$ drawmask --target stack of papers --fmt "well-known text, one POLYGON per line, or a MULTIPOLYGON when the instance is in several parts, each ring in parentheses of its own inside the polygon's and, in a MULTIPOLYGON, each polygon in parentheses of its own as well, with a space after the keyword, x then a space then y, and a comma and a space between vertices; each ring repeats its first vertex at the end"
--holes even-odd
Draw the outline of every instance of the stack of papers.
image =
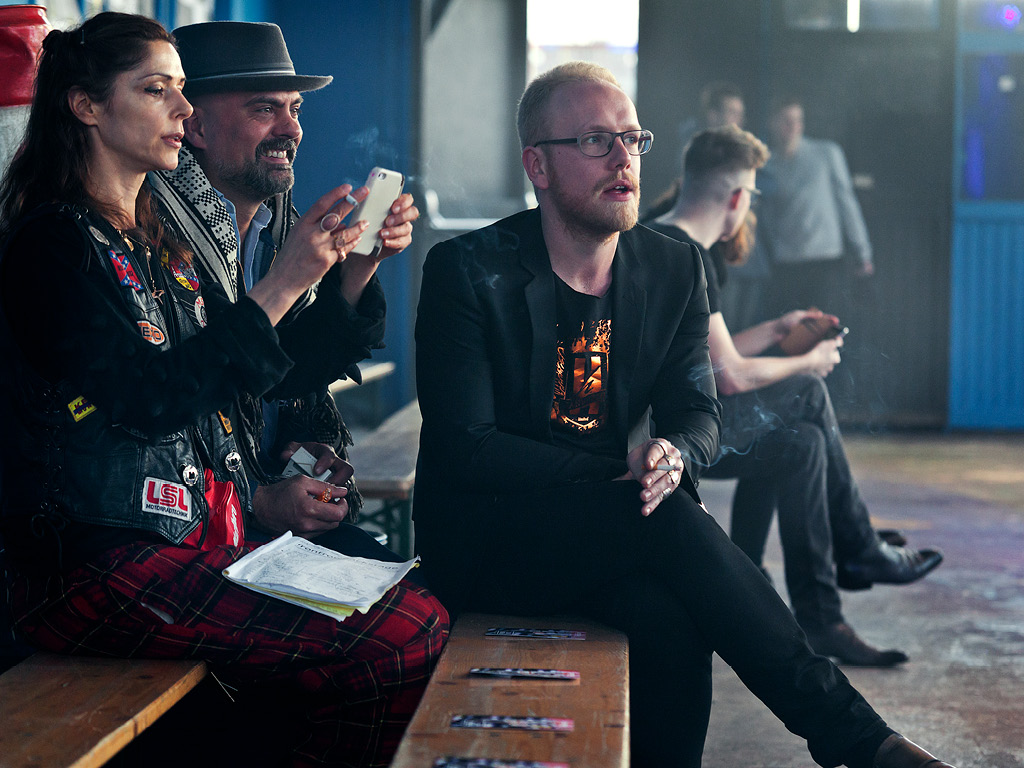
POLYGON ((403 563, 386 562, 342 554, 286 532, 276 539, 254 550, 223 571, 224 577, 246 588, 342 620, 358 610, 364 613, 419 563, 419 556, 403 563))

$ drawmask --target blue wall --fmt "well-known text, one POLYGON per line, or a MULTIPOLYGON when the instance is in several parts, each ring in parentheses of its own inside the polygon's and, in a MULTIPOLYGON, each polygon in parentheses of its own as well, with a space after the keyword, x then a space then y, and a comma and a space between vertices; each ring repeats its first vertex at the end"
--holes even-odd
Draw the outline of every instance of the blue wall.
MULTIPOLYGON (((410 0, 397 0, 341 3, 321 1, 296 3, 280 0, 269 4, 271 15, 264 19, 280 25, 299 73, 333 75, 334 82, 321 91, 307 94, 302 119, 304 135, 296 165, 295 202, 301 213, 328 189, 346 182, 361 185, 375 164, 409 174, 413 169, 416 87, 414 79, 419 60, 415 4, 410 0)), ((412 333, 414 319, 413 270, 419 266, 408 252, 385 261, 378 270, 388 297, 387 348, 374 354, 375 359, 395 361, 397 374, 385 383, 385 406, 391 411, 415 396, 412 333)), ((234 4, 252 5, 236 0, 234 4)))

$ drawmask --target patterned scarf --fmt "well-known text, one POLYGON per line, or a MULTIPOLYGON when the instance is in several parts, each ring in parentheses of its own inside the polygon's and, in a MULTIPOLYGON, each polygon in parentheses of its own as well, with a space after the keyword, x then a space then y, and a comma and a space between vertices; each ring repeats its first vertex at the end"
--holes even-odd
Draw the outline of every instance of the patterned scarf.
POLYGON ((194 253, 208 274, 212 275, 232 301, 238 300, 238 240, 231 218, 223 202, 214 190, 194 157, 187 147, 182 147, 179 153, 179 162, 176 170, 149 172, 148 178, 167 218, 176 232, 190 244, 194 253))

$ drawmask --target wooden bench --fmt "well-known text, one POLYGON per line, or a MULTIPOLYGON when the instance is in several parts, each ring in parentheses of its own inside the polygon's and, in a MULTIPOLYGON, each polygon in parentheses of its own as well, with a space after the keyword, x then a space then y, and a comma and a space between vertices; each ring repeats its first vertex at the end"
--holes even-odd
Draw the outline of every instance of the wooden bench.
POLYGON ((381 508, 371 511, 363 510, 360 514, 360 523, 369 523, 378 527, 387 534, 393 551, 409 559, 413 556, 413 530, 411 512, 419 443, 419 434, 422 421, 417 401, 414 400, 389 417, 371 433, 359 439, 349 452, 349 460, 355 468, 355 481, 364 499, 381 501, 381 508))
POLYGON ((350 427, 356 424, 376 424, 381 421, 383 414, 382 382, 393 373, 396 367, 393 361, 362 361, 359 365, 363 385, 358 384, 351 378, 340 379, 330 384, 329 391, 339 409, 344 415, 350 427))
MULTIPOLYGON (((395 371, 395 363, 390 361, 380 361, 372 362, 366 361, 358 364, 361 373, 362 385, 369 384, 381 380, 395 371)), ((361 386, 351 378, 337 380, 330 385, 329 390, 330 394, 335 396, 339 393, 361 386)))
POLYGON ((198 684, 206 674, 206 664, 200 661, 130 660, 56 655, 38 652, 0 675, 0 768, 87 768, 101 766, 127 745, 198 684))
POLYGON ((457 621, 420 704, 399 746, 392 768, 417 768, 431 765, 441 756, 563 762, 590 768, 626 768, 629 764, 628 652, 625 635, 592 621, 569 617, 543 619, 464 613, 457 621), (493 729, 466 729, 449 727, 453 714, 554 717, 574 719, 574 729, 567 733, 493 729), (472 667, 563 669, 580 671, 580 681, 478 677, 467 674, 472 667), (490 627, 522 627, 585 630, 587 640, 552 640, 484 636, 490 627))

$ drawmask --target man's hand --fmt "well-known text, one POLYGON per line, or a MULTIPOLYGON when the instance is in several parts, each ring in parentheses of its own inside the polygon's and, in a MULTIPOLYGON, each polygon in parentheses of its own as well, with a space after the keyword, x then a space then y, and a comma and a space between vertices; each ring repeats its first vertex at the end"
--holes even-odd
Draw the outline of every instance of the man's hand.
POLYGON ((631 451, 626 459, 630 477, 637 480, 641 486, 640 498, 644 503, 640 513, 646 517, 677 488, 685 470, 680 451, 669 441, 662 438, 655 438, 642 443, 631 451))
POLYGON ((832 315, 827 315, 819 309, 810 309, 806 310, 793 310, 781 316, 774 321, 772 331, 775 343, 779 342, 787 336, 797 326, 806 319, 816 320, 825 318, 835 325, 839 325, 839 318, 832 315))
POLYGON ((841 360, 839 349, 844 343, 841 336, 833 339, 821 341, 806 354, 809 370, 822 377, 826 377, 841 360))
POLYGON ((413 222, 419 218, 419 210, 414 204, 413 196, 409 193, 404 193, 396 199, 391 208, 391 213, 385 220, 385 226, 380 232, 380 236, 383 242, 383 248, 377 259, 381 260, 401 252, 412 243, 413 222))
POLYGON ((297 475, 275 483, 258 487, 253 499, 253 508, 257 522, 264 528, 276 534, 291 530, 293 535, 310 538, 337 527, 347 514, 348 506, 346 498, 347 489, 339 487, 301 475, 297 475))
POLYGON ((337 486, 344 485, 353 475, 354 469, 350 463, 339 457, 331 447, 325 444, 313 442, 298 443, 293 441, 288 443, 280 455, 281 460, 287 462, 300 447, 306 450, 317 459, 313 469, 313 474, 318 476, 330 468, 332 473, 325 481, 337 486))
MULTIPOLYGON (((341 289, 343 295, 350 305, 354 306, 358 303, 363 291, 375 272, 381 261, 402 251, 412 243, 413 222, 419 217, 419 210, 413 203, 413 196, 406 192, 397 198, 392 205, 384 226, 379 233, 383 246, 377 254, 365 255, 356 253, 348 255, 342 267, 341 289)), ((367 222, 359 222, 360 227, 366 228, 367 222)))

